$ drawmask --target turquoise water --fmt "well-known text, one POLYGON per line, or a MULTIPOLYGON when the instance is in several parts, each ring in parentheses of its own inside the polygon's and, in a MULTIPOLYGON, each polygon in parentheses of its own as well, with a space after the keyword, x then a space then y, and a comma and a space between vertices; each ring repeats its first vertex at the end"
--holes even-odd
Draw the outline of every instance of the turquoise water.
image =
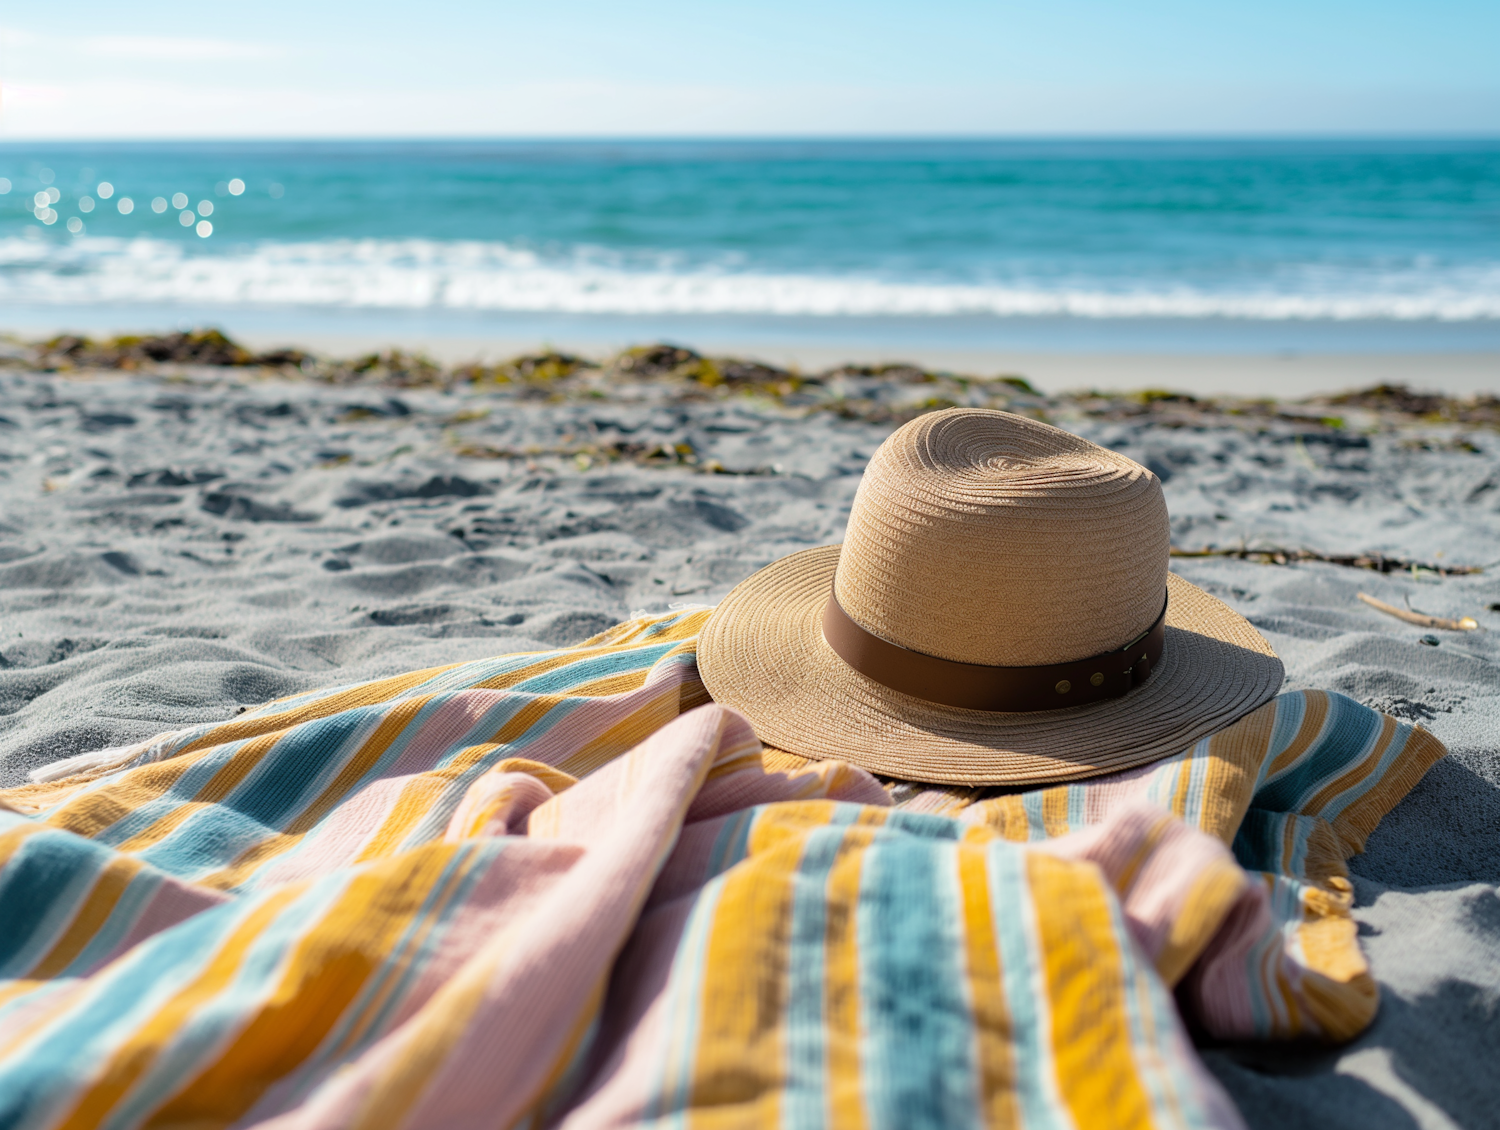
POLYGON ((832 330, 999 341, 1032 337, 1104 347, 1133 338, 1183 343, 1328 341, 1339 347, 1493 348, 1500 343, 1500 142, 1053 142, 55 144, 0 146, 0 294, 10 318, 130 316, 249 323, 445 325, 464 332, 604 326, 614 333, 700 325, 795 336, 832 330))

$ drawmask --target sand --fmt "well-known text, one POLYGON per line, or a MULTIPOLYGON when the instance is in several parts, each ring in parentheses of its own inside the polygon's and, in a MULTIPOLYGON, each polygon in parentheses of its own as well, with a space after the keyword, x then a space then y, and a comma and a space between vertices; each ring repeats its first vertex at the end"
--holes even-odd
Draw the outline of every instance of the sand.
MULTIPOLYGON (((527 400, 476 390, 349 388, 204 370, 165 376, 63 376, 10 368, 0 376, 0 781, 16 784, 31 769, 72 754, 118 745, 296 691, 497 653, 572 643, 637 610, 714 601, 757 567, 798 548, 838 541, 865 461, 894 423, 824 411, 805 414, 768 398, 527 400)), ((1369 1032, 1345 1048, 1242 1046, 1204 1049, 1253 1127, 1481 1126, 1500 1108, 1500 744, 1500 571, 1457 577, 1215 558, 1184 558, 1177 570, 1249 616, 1286 660, 1290 687, 1329 687, 1430 727, 1451 749, 1353 861, 1361 934, 1383 989, 1382 1013, 1369 1032), (1358 603, 1358 591, 1433 614, 1476 617, 1483 629, 1460 634, 1409 626, 1358 603)), ((1479 428, 1350 417, 1339 428, 1295 418, 1129 412, 1053 404, 1049 418, 1151 465, 1163 478, 1179 546, 1274 544, 1335 554, 1372 551, 1439 564, 1500 564, 1500 434, 1479 428)))

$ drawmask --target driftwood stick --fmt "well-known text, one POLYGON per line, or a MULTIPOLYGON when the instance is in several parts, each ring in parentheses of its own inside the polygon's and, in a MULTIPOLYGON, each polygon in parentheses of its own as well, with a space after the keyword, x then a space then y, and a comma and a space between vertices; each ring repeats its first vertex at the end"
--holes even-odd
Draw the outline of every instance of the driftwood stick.
POLYGON ((1453 631, 1475 631, 1479 626, 1476 620, 1470 617, 1456 619, 1440 617, 1402 609, 1379 600, 1361 591, 1357 598, 1376 610, 1413 625, 1453 631))
POLYGON ((1327 555, 1308 550, 1273 546, 1254 548, 1243 546, 1223 548, 1212 546, 1191 550, 1173 546, 1170 551, 1172 557, 1195 558, 1221 557, 1260 561, 1264 563, 1282 565, 1301 562, 1329 563, 1346 567, 1367 569, 1385 574, 1400 572, 1425 572, 1443 576, 1473 575, 1483 573, 1483 567, 1429 564, 1373 553, 1342 555, 1327 555))

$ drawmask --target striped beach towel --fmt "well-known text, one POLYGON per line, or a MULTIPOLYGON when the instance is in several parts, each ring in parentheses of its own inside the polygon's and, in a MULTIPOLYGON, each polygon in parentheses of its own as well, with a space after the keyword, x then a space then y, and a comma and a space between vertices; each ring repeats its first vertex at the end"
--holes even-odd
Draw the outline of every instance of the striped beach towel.
POLYGON ((40 781, 0 793, 0 1125, 7 1128, 193 1126, 424 1127, 660 1124, 914 1126, 920 1125, 1237 1126, 1237 1114, 1196 1059, 1183 1022, 1220 1036, 1346 1038, 1372 1017, 1377 998, 1352 927, 1343 861, 1443 750, 1432 736, 1334 694, 1291 693, 1173 759, 1096 781, 1006 797, 888 784, 841 763, 811 763, 759 746, 742 716, 708 703, 693 660, 704 611, 635 619, 576 648, 480 661, 280 700, 224 724, 198 726, 54 767, 40 781))

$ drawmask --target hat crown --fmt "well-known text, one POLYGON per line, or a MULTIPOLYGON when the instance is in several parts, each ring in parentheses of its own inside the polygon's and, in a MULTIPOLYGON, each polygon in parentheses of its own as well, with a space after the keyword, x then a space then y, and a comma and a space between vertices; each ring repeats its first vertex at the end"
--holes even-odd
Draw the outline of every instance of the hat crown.
POLYGON ((957 408, 925 415, 892 433, 872 457, 853 504, 834 582, 838 601, 850 618, 872 633, 903 647, 957 662, 1002 666, 1034 666, 1080 660, 1122 647, 1152 625, 1163 607, 1170 542, 1168 514, 1158 478, 1133 460, 1047 424, 1005 412, 957 408))

